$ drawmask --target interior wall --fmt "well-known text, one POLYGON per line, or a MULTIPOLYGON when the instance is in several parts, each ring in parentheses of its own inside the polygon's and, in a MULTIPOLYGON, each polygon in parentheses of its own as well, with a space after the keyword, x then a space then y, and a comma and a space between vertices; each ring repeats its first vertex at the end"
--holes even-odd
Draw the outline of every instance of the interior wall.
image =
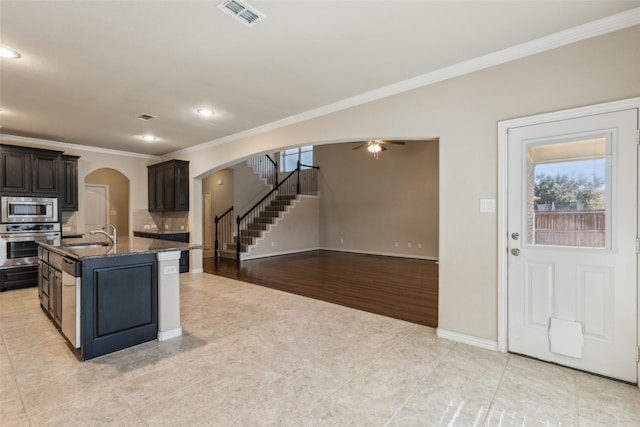
POLYGON ((330 144, 314 147, 314 163, 320 166, 320 246, 325 249, 433 259, 438 259, 439 161, 437 141, 407 141, 405 146, 396 145, 388 146, 387 151, 380 152, 377 159, 364 148, 353 150, 354 144, 330 144))
POLYGON ((219 216, 224 213, 227 209, 233 205, 234 185, 233 169, 224 169, 209 176, 202 180, 202 192, 211 194, 211 217, 219 216))
POLYGON ((108 222, 116 227, 118 236, 127 236, 129 232, 129 180, 119 172, 115 170, 103 168, 94 171, 85 177, 84 184, 104 185, 109 187, 109 195, 108 222))
POLYGON ((243 161, 237 164, 232 167, 233 171, 234 188, 233 201, 234 209, 237 215, 244 214, 272 189, 264 180, 260 179, 253 169, 243 161))
MULTIPOLYGON (((257 153, 278 151, 281 147, 374 139, 425 139, 439 137, 440 175, 439 284, 439 327, 445 330, 495 342, 497 338, 497 213, 479 213, 479 199, 497 198, 497 123, 502 120, 640 96, 640 25, 631 28, 590 39, 341 111, 228 143, 179 153, 180 157, 191 161, 193 176, 199 176, 257 153)), ((196 209, 195 225, 200 220, 196 209)))

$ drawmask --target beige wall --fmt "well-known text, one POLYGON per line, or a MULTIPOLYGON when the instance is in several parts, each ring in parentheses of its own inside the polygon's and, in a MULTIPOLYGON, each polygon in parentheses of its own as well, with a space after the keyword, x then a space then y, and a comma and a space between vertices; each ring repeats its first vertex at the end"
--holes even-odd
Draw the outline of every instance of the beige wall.
POLYGON ((213 174, 202 180, 202 194, 207 193, 211 194, 211 214, 212 218, 223 214, 227 209, 233 205, 234 184, 233 169, 224 169, 213 174))
POLYGON ((245 213, 250 209, 267 194, 272 190, 272 186, 268 184, 255 173, 252 167, 248 166, 246 162, 241 162, 233 167, 234 190, 233 199, 233 203, 235 211, 235 215, 241 215, 245 213))
MULTIPOLYGON (((117 230, 117 234, 126 236, 129 232, 129 180, 119 172, 112 169, 103 168, 94 171, 85 177, 85 184, 103 185, 109 188, 109 196, 108 219, 109 223, 115 226, 117 230)), ((79 191, 84 191, 84 186, 79 188, 79 191)))
POLYGON ((354 151, 355 144, 331 144, 319 146, 314 149, 314 164, 320 165, 320 246, 324 249, 329 249, 389 255, 438 259, 438 211, 439 207, 438 180, 438 141, 407 141, 405 146, 393 145, 380 154, 377 160, 363 148, 354 151))
POLYGON ((319 211, 320 199, 315 196, 306 196, 302 195, 287 210, 281 214, 281 218, 268 228, 261 239, 257 241, 255 247, 251 247, 245 258, 246 259, 300 252, 319 249, 319 211), (279 221, 286 221, 286 225, 278 226, 279 221))
MULTIPOLYGON (((440 138, 440 207, 439 254, 440 264, 439 325, 443 329, 493 341, 497 340, 497 215, 479 212, 479 198, 497 198, 497 123, 501 120, 633 97, 640 96, 640 26, 591 39, 342 111, 229 143, 218 145, 195 152, 180 153, 180 158, 190 160, 193 175, 198 176, 258 153, 277 151, 281 147, 379 138, 394 139, 426 139, 436 137, 440 138)), ((194 201, 197 213, 199 201, 194 201)))
MULTIPOLYGON (((202 177, 256 154, 275 151, 290 146, 352 141, 375 138, 396 139, 420 139, 439 138, 440 173, 439 252, 440 267, 439 324, 443 329, 493 341, 497 339, 497 215, 478 212, 479 198, 497 198, 497 122, 502 120, 575 107, 640 96, 640 27, 636 27, 591 39, 366 104, 243 139, 169 157, 189 160, 191 177, 202 177)), ((80 156, 80 185, 87 173, 101 167, 111 167, 123 173, 131 182, 131 209, 147 208, 146 164, 158 162, 148 157, 130 157, 73 149, 66 152, 80 156)), ((193 242, 202 242, 202 181, 192 179, 190 227, 193 242)), ((192 251, 192 270, 202 269, 201 251, 192 251)), ((45 144, 16 144, 52 148, 45 144)))

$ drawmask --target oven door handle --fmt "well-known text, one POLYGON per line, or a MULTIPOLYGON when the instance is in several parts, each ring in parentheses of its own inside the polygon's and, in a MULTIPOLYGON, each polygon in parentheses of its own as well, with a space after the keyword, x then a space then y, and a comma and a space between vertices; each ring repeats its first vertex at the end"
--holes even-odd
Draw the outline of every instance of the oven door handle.
POLYGON ((46 241, 47 240, 51 240, 50 237, 54 238, 59 236, 59 233, 26 233, 22 234, 0 234, 0 238, 5 239, 12 239, 29 240, 33 240, 33 238, 38 238, 47 237, 46 241))

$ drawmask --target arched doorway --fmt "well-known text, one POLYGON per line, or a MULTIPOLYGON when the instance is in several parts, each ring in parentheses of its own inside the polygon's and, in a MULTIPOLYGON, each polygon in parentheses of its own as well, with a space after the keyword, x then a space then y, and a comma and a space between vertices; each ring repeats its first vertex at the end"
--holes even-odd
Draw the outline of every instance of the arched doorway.
POLYGON ((101 223, 105 217, 106 221, 116 227, 118 236, 127 236, 129 233, 129 211, 130 183, 128 178, 118 171, 110 168, 102 168, 89 173, 84 180, 84 201, 82 209, 85 213, 84 220, 86 233, 95 224, 101 223), (96 192, 97 187, 106 190, 104 191, 96 192), (102 212, 105 207, 106 211, 102 216, 102 212), (104 208, 99 205, 104 204, 104 208), (97 194, 101 195, 99 198, 97 194))

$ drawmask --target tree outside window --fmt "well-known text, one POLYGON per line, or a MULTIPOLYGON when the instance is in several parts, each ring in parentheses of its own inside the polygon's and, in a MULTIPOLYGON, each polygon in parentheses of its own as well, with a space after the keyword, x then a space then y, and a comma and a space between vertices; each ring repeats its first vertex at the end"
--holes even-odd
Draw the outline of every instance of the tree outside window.
POLYGON ((535 191, 536 203, 544 205, 552 205, 558 208, 562 207, 571 209, 571 204, 576 204, 575 209, 581 210, 604 209, 604 180, 596 176, 588 177, 565 174, 538 174, 535 180, 535 191))

